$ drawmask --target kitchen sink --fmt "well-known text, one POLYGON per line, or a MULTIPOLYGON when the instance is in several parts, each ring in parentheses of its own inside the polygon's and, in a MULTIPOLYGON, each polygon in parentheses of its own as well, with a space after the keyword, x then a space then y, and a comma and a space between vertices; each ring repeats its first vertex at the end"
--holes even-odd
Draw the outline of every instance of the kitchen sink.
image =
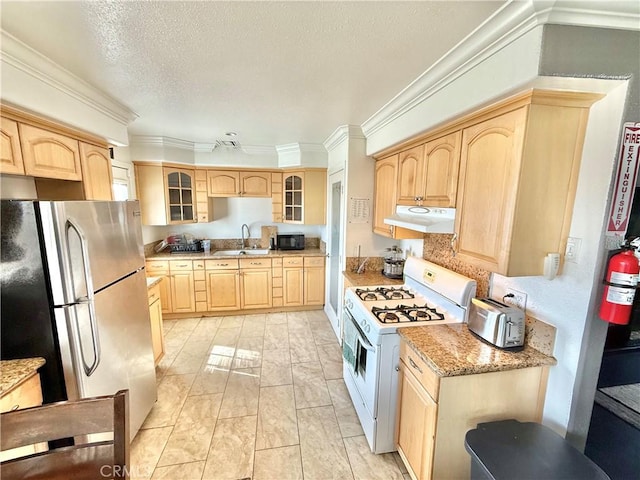
POLYGON ((241 250, 217 250, 211 253, 214 255, 233 256, 252 255, 265 255, 269 253, 270 249, 243 249, 241 250))

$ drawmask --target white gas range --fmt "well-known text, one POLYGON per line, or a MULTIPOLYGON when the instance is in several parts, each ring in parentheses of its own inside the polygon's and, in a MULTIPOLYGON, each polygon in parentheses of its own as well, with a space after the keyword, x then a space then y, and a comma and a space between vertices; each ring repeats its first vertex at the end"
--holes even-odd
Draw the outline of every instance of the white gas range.
POLYGON ((476 292, 476 282, 445 268, 416 257, 409 257, 405 263, 404 272, 404 284, 400 286, 353 287, 346 290, 344 307, 343 376, 371 450, 375 453, 383 453, 397 450, 394 441, 400 341, 397 332, 398 328, 466 322, 469 305, 476 292))

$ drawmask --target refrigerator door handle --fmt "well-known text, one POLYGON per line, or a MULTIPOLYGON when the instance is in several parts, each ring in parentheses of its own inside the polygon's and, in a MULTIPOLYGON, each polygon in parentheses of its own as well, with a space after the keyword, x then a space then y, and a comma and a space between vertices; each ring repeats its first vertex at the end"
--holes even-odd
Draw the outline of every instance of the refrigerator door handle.
MULTIPOLYGON (((69 219, 67 219, 66 228, 67 252, 70 263, 73 257, 70 250, 69 231, 74 230, 80 240, 80 245, 85 286, 87 293, 87 297, 76 297, 74 291, 75 303, 80 304, 86 304, 88 308, 94 359, 93 363, 89 366, 85 361, 81 339, 78 337, 77 341, 79 343, 84 371, 87 376, 91 376, 98 366, 100 362, 100 345, 98 328, 95 310, 94 295, 91 272, 89 264, 89 259, 86 238, 79 228, 69 219)), ((75 317, 77 322, 77 314, 75 317)))

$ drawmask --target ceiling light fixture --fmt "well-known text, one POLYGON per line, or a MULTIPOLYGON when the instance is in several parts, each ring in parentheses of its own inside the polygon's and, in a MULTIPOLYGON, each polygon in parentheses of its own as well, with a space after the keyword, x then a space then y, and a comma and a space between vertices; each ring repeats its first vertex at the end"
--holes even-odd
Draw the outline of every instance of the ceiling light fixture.
POLYGON ((237 136, 237 132, 230 131, 225 134, 227 136, 233 137, 237 136))

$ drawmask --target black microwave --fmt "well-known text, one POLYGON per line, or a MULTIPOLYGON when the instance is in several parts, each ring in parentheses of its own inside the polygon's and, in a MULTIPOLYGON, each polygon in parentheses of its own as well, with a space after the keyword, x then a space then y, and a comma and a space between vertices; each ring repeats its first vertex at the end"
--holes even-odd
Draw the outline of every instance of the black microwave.
POLYGON ((277 248, 281 250, 303 250, 305 247, 305 239, 304 234, 296 233, 289 234, 277 234, 277 248))

